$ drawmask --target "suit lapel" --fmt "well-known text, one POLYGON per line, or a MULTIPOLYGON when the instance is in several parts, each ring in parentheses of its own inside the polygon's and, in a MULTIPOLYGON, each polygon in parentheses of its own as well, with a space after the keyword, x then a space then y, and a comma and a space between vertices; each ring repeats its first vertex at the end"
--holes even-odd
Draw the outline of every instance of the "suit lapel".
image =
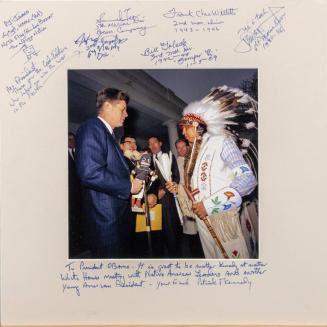
POLYGON ((152 156, 153 165, 156 171, 158 177, 161 183, 161 184, 165 184, 165 181, 162 175, 160 170, 154 160, 154 157, 156 156, 152 156))
POLYGON ((129 174, 129 168, 119 147, 115 139, 103 122, 101 119, 97 118, 97 123, 101 123, 100 124, 104 130, 105 130, 110 141, 113 145, 117 154, 119 157, 123 165, 128 172, 129 174))
POLYGON ((129 172, 129 168, 128 165, 125 160, 120 148, 119 147, 116 141, 112 135, 112 134, 109 133, 109 130, 108 133, 110 139, 113 144, 116 151, 123 165, 128 172, 129 172))

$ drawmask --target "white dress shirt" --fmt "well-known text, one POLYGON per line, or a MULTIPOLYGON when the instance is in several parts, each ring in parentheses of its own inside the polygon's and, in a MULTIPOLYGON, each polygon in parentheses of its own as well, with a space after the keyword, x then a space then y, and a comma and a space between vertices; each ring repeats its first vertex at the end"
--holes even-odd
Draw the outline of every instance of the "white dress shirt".
POLYGON ((68 148, 69 154, 73 160, 75 160, 74 156, 75 148, 74 149, 72 148, 68 148))
POLYGON ((112 136, 113 132, 113 129, 102 117, 98 116, 96 117, 101 120, 103 122, 110 133, 112 136))

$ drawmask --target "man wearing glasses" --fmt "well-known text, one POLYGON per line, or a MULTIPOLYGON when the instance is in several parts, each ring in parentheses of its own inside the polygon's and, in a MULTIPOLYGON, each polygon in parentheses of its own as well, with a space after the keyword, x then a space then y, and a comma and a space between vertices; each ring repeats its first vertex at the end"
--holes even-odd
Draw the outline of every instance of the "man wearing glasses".
POLYGON ((128 165, 131 172, 134 168, 135 170, 136 163, 136 159, 134 154, 133 156, 133 152, 137 151, 137 144, 135 138, 131 136, 127 136, 126 134, 121 140, 121 142, 120 147, 124 154, 126 162, 128 165))

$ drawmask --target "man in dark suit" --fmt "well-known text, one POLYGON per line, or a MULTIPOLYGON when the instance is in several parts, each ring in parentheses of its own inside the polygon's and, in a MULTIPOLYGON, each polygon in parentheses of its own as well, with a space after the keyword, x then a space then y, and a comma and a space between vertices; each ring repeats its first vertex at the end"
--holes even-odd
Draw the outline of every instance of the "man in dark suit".
POLYGON ((72 132, 68 132, 68 154, 69 192, 69 254, 69 258, 72 258, 78 255, 86 249, 83 247, 82 222, 82 192, 80 182, 76 172, 75 159, 75 149, 76 143, 75 136, 72 132))
POLYGON ((93 258, 121 258, 129 256, 132 225, 130 211, 130 199, 131 193, 138 193, 144 183, 136 178, 131 184, 129 170, 122 153, 114 138, 113 129, 122 126, 127 115, 128 95, 119 90, 107 88, 97 92, 97 104, 98 117, 89 120, 80 127, 76 136, 76 163, 77 171, 84 189, 84 200, 86 224, 86 236, 93 258))
MULTIPOLYGON (((151 151, 153 155, 153 164, 158 176, 158 189, 159 187, 158 196, 158 202, 162 204, 162 223, 164 244, 165 244, 169 259, 170 258, 176 258, 181 257, 181 242, 182 228, 180 220, 178 214, 175 202, 173 195, 166 190, 165 186, 166 182, 160 172, 154 161, 154 158, 160 159, 160 157, 162 154, 162 143, 157 136, 153 136, 148 139, 148 144, 151 151)), ((177 163, 175 158, 173 155, 172 160, 172 181, 179 181, 179 173, 177 163)))

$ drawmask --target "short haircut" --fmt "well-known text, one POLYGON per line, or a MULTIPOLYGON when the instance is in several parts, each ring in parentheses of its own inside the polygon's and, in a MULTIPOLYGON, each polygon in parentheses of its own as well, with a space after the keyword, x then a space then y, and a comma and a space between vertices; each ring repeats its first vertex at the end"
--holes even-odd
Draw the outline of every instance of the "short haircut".
POLYGON ((132 138, 136 140, 136 138, 134 136, 130 135, 124 135, 121 139, 120 143, 123 144, 125 142, 126 138, 132 138))
POLYGON ((187 147, 189 144, 187 140, 183 138, 179 138, 179 139, 175 141, 175 147, 176 147, 178 143, 182 142, 186 144, 187 147))
POLYGON ((163 143, 162 139, 158 136, 156 135, 151 135, 150 138, 149 136, 147 140, 149 141, 151 138, 156 138, 158 141, 159 142, 163 143))
POLYGON ((97 92, 96 99, 96 107, 98 112, 106 101, 122 100, 126 102, 127 106, 129 102, 129 97, 127 94, 120 90, 112 88, 106 88, 97 92))
POLYGON ((72 132, 68 132, 68 136, 71 136, 76 137, 74 133, 72 132))

